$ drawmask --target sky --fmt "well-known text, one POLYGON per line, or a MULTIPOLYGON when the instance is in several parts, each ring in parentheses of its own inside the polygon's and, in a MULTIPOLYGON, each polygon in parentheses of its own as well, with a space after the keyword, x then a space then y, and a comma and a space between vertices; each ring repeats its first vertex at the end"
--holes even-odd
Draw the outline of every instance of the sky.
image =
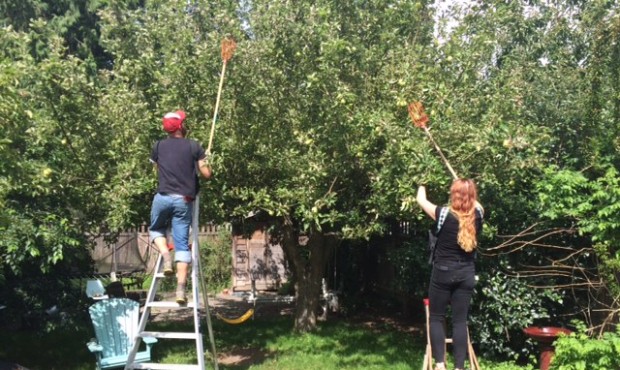
POLYGON ((463 13, 473 5, 477 1, 471 0, 435 0, 433 7, 436 11, 435 17, 434 36, 442 43, 445 41, 444 37, 450 33, 453 28, 457 25, 460 19, 462 19, 463 13), (450 14, 450 8, 460 7, 462 11, 460 11, 456 14, 450 14), (440 34, 440 27, 444 26, 443 34, 440 34))

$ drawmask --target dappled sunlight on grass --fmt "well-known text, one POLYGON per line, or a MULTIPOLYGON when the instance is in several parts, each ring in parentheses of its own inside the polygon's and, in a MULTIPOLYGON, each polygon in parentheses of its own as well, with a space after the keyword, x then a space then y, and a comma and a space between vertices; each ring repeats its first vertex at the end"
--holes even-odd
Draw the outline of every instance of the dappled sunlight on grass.
MULTIPOLYGON (((237 330, 240 337, 245 338, 246 345, 251 346, 262 342, 269 354, 262 362, 248 368, 253 369, 299 369, 386 369, 409 369, 417 363, 421 364, 424 345, 421 339, 393 330, 387 330, 378 334, 359 325, 350 324, 343 321, 332 321, 320 324, 318 330, 313 333, 297 334, 292 332, 292 320, 288 318, 284 319, 261 323, 254 323, 255 327, 240 327, 218 328, 226 331, 237 330), (251 329, 259 331, 250 333, 251 329)), ((225 335, 220 352, 224 353, 229 345, 233 347, 245 343, 228 341, 233 337, 225 335)))
MULTIPOLYGON (((213 326, 220 369, 247 369, 258 370, 281 369, 325 370, 348 369, 391 369, 398 370, 421 368, 426 341, 425 333, 419 331, 409 331, 394 327, 390 324, 381 323, 370 328, 367 322, 360 323, 345 319, 333 319, 327 322, 321 322, 315 332, 302 334, 293 332, 293 321, 290 316, 253 318, 240 325, 230 325, 215 319, 213 326)), ((95 360, 84 344, 92 337, 91 327, 77 330, 57 330, 48 334, 28 332, 19 332, 0 335, 0 359, 16 362, 33 370, 84 370, 94 368, 95 360)), ((161 339, 153 348, 153 362, 184 364, 197 364, 195 342, 188 340, 161 339)), ((193 331, 193 325, 191 321, 149 323, 148 330, 161 331, 193 331)), ((206 368, 212 368, 213 361, 206 323, 202 321, 206 368)), ((497 366, 503 370, 527 369, 505 363, 497 366)), ((493 363, 481 359, 484 368, 496 368, 493 363)))

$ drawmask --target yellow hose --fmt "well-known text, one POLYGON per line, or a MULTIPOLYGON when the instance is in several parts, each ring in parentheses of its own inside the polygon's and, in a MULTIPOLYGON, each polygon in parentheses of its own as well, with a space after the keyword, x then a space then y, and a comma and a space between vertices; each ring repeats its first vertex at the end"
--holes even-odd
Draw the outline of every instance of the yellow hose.
POLYGON ((241 316, 237 318, 231 319, 226 318, 222 316, 218 313, 216 313, 217 318, 229 324, 240 324, 246 321, 251 317, 253 316, 254 310, 255 309, 251 308, 248 311, 241 316))

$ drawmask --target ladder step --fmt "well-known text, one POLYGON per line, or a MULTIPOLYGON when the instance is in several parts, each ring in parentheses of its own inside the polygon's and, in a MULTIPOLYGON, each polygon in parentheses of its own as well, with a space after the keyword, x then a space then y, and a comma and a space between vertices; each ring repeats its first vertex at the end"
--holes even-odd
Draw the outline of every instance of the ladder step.
POLYGON ((166 339, 191 339, 195 340, 203 337, 201 333, 197 334, 194 332, 162 332, 144 331, 139 334, 140 337, 152 337, 166 339))
POLYGON ((200 370, 200 365, 176 364, 171 364, 149 363, 135 363, 128 366, 128 369, 141 369, 164 370, 200 370))
POLYGON ((147 302, 145 305, 148 307, 163 308, 178 309, 182 309, 193 308, 194 306, 194 302, 190 301, 185 305, 181 305, 173 301, 155 301, 151 302, 147 302))
MULTIPOLYGON (((161 272, 153 273, 153 278, 145 304, 140 316, 138 328, 138 335, 134 335, 134 343, 126 361, 126 369, 178 370, 205 370, 203 342, 203 335, 200 331, 199 317, 209 310, 208 304, 201 308, 200 296, 204 294, 205 304, 207 292, 203 285, 200 293, 197 285, 202 279, 200 272, 200 259, 198 253, 199 248, 193 248, 192 253, 191 284, 193 288, 192 299, 182 306, 174 301, 155 301, 160 279, 172 280, 161 272), (197 363, 183 364, 173 364, 144 362, 140 363, 136 362, 136 356, 143 338, 178 339, 193 340, 196 345, 196 357, 197 363), (191 308, 193 312, 194 322, 194 332, 171 332, 147 331, 146 328, 151 312, 150 308, 170 309, 175 310, 191 308)), ((212 346, 213 354, 212 358, 217 359, 212 329, 208 319, 208 333, 212 346)), ((198 231, 198 206, 195 206, 192 218, 192 229, 198 231)), ((164 257, 160 254, 156 263, 156 270, 161 269, 164 257)), ((195 245, 198 245, 198 235, 196 231, 193 235, 195 245)), ((216 359, 213 367, 218 368, 216 359)))

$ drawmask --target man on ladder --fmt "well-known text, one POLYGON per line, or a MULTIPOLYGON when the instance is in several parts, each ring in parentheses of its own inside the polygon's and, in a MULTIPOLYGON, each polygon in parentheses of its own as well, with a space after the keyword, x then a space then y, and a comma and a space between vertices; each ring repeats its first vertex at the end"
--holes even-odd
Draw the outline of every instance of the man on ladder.
POLYGON ((164 274, 171 277, 174 273, 173 264, 169 250, 166 234, 169 224, 171 227, 175 253, 177 283, 176 296, 176 302, 180 304, 187 304, 186 290, 188 267, 192 260, 189 245, 189 237, 192 218, 194 201, 198 192, 198 180, 196 167, 202 176, 208 179, 212 176, 211 168, 206 160, 205 151, 198 142, 186 138, 187 130, 184 124, 186 114, 181 110, 165 114, 163 118, 163 128, 168 134, 167 138, 159 141, 154 144, 150 160, 154 163, 158 171, 158 188, 152 204, 149 237, 161 253, 164 263, 164 274))
POLYGON ((218 369, 214 339, 211 325, 206 287, 203 280, 200 266, 198 233, 199 219, 198 171, 204 178, 210 178, 212 174, 205 152, 198 142, 185 138, 187 131, 184 122, 186 115, 182 110, 165 114, 163 118, 163 128, 168 133, 168 137, 155 143, 152 150, 151 161, 157 166, 159 179, 157 192, 153 200, 151 215, 150 238, 160 251, 152 281, 138 326, 138 333, 127 359, 125 370, 133 369, 170 370, 205 370, 202 336, 199 314, 199 296, 201 290, 214 360, 214 369, 218 369), (136 355, 142 339, 148 337, 167 339, 190 339, 196 342, 197 364, 175 364, 145 363, 136 361, 136 355), (146 330, 151 308, 184 309, 192 309, 194 324, 194 332, 163 332, 146 330), (167 231, 170 225, 172 230, 177 274, 176 302, 156 301, 156 293, 160 280, 174 275, 174 268, 168 245, 167 231), (191 263, 192 300, 188 302, 186 291, 188 272, 191 263), (190 227, 192 232, 192 241, 193 249, 189 247, 190 227))

